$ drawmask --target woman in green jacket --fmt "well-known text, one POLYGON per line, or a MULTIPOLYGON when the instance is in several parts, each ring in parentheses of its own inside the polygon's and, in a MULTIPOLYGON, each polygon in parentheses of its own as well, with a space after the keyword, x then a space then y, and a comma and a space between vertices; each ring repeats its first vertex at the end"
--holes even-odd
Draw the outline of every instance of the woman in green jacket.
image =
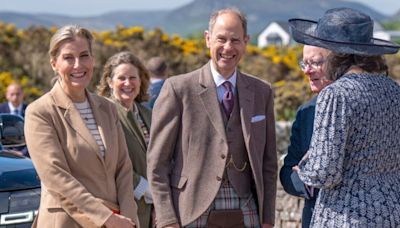
POLYGON ((98 94, 110 98, 115 102, 120 120, 124 131, 130 157, 132 162, 133 170, 133 179, 135 200, 138 206, 138 215, 140 222, 140 227, 145 228, 151 227, 152 202, 152 198, 147 180, 146 169, 146 153, 149 140, 149 134, 151 118, 151 111, 139 103, 148 100, 149 73, 139 59, 130 52, 120 52, 110 57, 105 64, 100 82, 97 88, 98 94))

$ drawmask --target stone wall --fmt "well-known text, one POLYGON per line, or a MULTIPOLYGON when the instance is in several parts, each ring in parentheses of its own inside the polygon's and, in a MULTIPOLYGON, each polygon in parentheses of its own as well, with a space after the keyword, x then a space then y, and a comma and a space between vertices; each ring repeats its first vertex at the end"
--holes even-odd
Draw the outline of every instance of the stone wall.
MULTIPOLYGON (((301 228, 301 217, 303 205, 303 201, 301 198, 292 196, 286 193, 283 189, 280 182, 278 176, 278 181, 277 185, 278 187, 277 194, 276 211, 276 215, 275 228, 301 228)), ((289 143, 290 132, 291 128, 291 122, 277 122, 276 127, 277 147, 279 163, 279 171, 283 163, 283 160, 286 154, 289 143)))

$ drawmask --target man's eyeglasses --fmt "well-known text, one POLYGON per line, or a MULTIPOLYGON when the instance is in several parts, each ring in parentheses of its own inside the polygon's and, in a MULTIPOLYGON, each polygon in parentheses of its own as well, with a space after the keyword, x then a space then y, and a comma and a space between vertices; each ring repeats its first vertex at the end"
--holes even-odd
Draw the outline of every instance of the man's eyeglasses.
POLYGON ((317 70, 321 69, 322 66, 325 62, 325 60, 318 61, 312 62, 305 62, 301 60, 300 62, 299 60, 299 65, 302 71, 306 71, 307 67, 308 67, 313 70, 317 70))

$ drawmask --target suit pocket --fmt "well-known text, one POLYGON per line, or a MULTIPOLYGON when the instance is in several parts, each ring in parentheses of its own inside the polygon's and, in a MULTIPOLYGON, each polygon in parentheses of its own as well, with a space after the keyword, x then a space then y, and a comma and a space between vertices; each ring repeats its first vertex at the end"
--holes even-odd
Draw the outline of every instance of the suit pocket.
POLYGON ((171 174, 170 177, 170 182, 172 197, 173 205, 176 213, 180 215, 179 211, 182 210, 182 202, 185 202, 184 197, 185 199, 185 192, 184 192, 188 178, 185 176, 178 175, 174 174, 171 174))
POLYGON ((254 140, 255 143, 256 141, 258 145, 264 145, 266 138, 266 132, 267 126, 266 119, 264 119, 262 120, 257 122, 251 123, 251 131, 252 137, 254 140))
POLYGON ((175 188, 181 190, 185 187, 186 183, 188 178, 186 176, 182 176, 174 174, 171 174, 170 179, 170 185, 175 188))
POLYGON ((61 209, 61 203, 56 199, 43 187, 42 186, 41 197, 41 202, 40 207, 46 208, 49 209, 53 208, 57 209, 61 209))

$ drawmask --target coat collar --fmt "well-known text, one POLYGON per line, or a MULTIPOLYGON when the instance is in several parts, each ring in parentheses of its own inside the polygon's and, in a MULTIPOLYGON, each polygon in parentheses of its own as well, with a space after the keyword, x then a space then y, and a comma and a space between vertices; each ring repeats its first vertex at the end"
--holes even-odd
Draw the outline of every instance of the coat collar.
POLYGON ((200 69, 199 83, 201 87, 199 93, 203 106, 203 107, 207 114, 212 124, 222 138, 226 141, 226 136, 224 123, 222 115, 220 109, 220 105, 217 98, 216 86, 212 76, 210 62, 208 62, 205 66, 200 69))
POLYGON ((141 104, 137 102, 135 102, 137 106, 139 113, 141 116, 147 128, 150 129, 151 125, 151 111, 141 104))
POLYGON ((248 77, 244 75, 240 72, 238 72, 237 85, 238 94, 240 109, 240 114, 242 126, 242 129, 244 137, 246 147, 248 152, 250 152, 250 145, 251 119, 253 115, 254 103, 255 99, 254 94, 254 89, 248 77))
MULTIPOLYGON (((103 159, 99 152, 100 150, 94 138, 86 126, 79 112, 75 106, 72 101, 67 95, 62 88, 58 80, 50 92, 56 106, 60 108, 63 113, 64 117, 66 121, 76 132, 79 135, 90 145, 93 150, 102 161, 103 159)), ((107 149, 110 144, 112 139, 107 139, 110 137, 105 137, 105 132, 107 132, 107 129, 112 129, 108 121, 98 121, 103 119, 105 120, 109 118, 109 116, 106 112, 107 109, 102 107, 102 102, 99 101, 97 96, 95 96, 86 90, 85 92, 93 114, 95 119, 105 148, 107 149)), ((107 157, 107 150, 106 155, 107 157)))
MULTIPOLYGON (((113 98, 113 102, 116 104, 117 110, 121 118, 122 123, 125 127, 131 131, 133 135, 135 135, 136 139, 131 139, 133 140, 137 140, 141 146, 144 152, 145 151, 147 150, 147 146, 145 142, 144 136, 134 116, 133 111, 129 110, 129 111, 124 108, 119 102, 114 99, 113 98)), ((140 104, 136 102, 135 103, 139 113, 147 128, 150 129, 150 113, 145 107, 140 104)))

